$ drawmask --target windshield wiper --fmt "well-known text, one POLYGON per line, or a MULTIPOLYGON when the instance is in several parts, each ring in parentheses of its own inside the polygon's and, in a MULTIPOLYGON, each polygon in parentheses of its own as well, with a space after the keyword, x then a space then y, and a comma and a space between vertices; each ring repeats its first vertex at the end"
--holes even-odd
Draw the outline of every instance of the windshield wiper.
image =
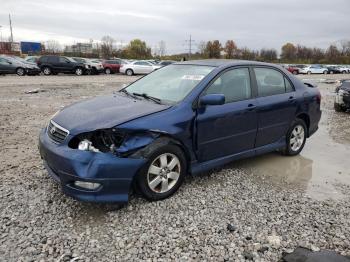
POLYGON ((132 98, 136 98, 137 97, 133 94, 129 92, 125 89, 123 89, 119 91, 122 92, 129 96, 134 97, 132 98))
POLYGON ((132 94, 136 96, 139 96, 144 98, 147 99, 151 100, 159 104, 163 104, 161 102, 161 99, 151 96, 147 95, 149 94, 143 93, 139 93, 133 92, 132 94))

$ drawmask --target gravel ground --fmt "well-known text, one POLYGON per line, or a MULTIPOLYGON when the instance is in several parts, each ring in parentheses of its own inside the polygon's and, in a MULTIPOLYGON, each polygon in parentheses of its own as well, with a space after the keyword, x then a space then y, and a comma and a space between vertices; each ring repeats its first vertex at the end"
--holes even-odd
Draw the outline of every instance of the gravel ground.
MULTIPOLYGON (((249 169, 242 161, 196 177, 188 177, 178 193, 166 200, 159 202, 148 202, 137 196, 133 197, 128 205, 116 211, 112 206, 81 203, 63 195, 58 187, 48 176, 44 169, 37 150, 37 141, 39 130, 59 107, 79 100, 98 95, 108 94, 136 78, 115 75, 87 76, 18 77, 12 76, 0 77, 0 159, 0 261, 129 261, 138 260, 167 261, 171 260, 243 261, 247 260, 264 261, 280 261, 283 252, 290 252, 300 245, 314 250, 329 249, 345 255, 350 255, 350 199, 349 172, 339 180, 321 179, 324 188, 340 191, 341 197, 321 198, 310 193, 309 186, 286 182, 286 177, 277 181, 258 169, 249 169), (39 93, 29 94, 24 92, 39 89, 39 93)), ((350 147, 350 114, 337 114, 333 112, 331 92, 335 86, 320 84, 323 96, 323 108, 324 112, 319 139, 323 139, 322 134, 335 144, 350 147)), ((318 177, 318 172, 314 160, 312 177, 318 177)), ((287 158, 284 169, 290 169, 289 163, 294 158, 287 158)), ((321 76, 310 78, 317 82, 321 76)), ((348 162, 348 155, 341 160, 348 162)), ((330 76, 335 79, 344 76, 330 76)), ((306 148, 312 147, 312 141, 306 148)), ((331 159, 331 150, 327 156, 331 159)), ((273 158, 286 158, 279 156, 273 158)))

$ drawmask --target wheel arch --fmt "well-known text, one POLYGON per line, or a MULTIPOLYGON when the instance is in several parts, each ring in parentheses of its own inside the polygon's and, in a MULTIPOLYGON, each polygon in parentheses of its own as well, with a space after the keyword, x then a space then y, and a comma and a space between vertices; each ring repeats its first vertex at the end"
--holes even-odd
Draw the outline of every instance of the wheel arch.
POLYGON ((309 137, 310 120, 310 118, 308 114, 304 112, 299 114, 295 117, 298 119, 300 119, 304 121, 306 125, 307 129, 307 137, 309 137))
POLYGON ((134 158, 146 158, 148 154, 160 146, 169 145, 169 144, 174 145, 180 148, 180 149, 183 153, 186 161, 187 167, 186 173, 188 174, 190 169, 191 159, 191 155, 188 149, 181 141, 175 138, 169 134, 164 133, 160 133, 159 136, 146 146, 138 150, 130 155, 129 157, 134 158))

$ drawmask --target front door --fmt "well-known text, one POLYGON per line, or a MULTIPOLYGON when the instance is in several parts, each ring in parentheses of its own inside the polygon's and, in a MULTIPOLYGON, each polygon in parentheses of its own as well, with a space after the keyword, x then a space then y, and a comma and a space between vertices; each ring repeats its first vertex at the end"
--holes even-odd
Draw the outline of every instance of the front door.
POLYGON ((60 72, 72 72, 73 70, 73 64, 70 60, 65 57, 59 57, 58 63, 58 67, 60 72))
POLYGON ((203 94, 223 94, 225 97, 225 104, 221 105, 216 105, 201 107, 197 109, 196 129, 197 131, 197 152, 198 160, 202 162, 242 152, 253 149, 257 131, 257 114, 255 109, 256 105, 256 100, 252 97, 251 80, 248 68, 236 68, 223 72, 207 89, 203 94))

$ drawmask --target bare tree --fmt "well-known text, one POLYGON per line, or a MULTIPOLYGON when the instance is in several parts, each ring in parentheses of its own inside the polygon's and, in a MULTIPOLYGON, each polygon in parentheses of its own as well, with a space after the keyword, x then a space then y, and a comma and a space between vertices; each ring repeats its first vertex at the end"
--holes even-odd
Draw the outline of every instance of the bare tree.
POLYGON ((197 46, 198 49, 201 56, 204 57, 205 57, 206 51, 206 42, 204 41, 200 41, 197 46))
POLYGON ((115 39, 107 35, 105 36, 103 36, 101 40, 101 47, 100 45, 102 56, 103 58, 107 58, 111 57, 113 49, 113 44, 115 43, 115 39))
POLYGON ((237 54, 237 46, 233 40, 228 40, 225 45, 224 50, 226 54, 226 58, 231 59, 237 54))
POLYGON ((165 41, 161 40, 158 45, 158 51, 159 51, 158 53, 160 57, 164 56, 166 53, 166 45, 165 41))
POLYGON ((62 52, 62 47, 60 43, 56 40, 49 40, 45 42, 45 48, 46 52, 51 53, 58 53, 62 52))

